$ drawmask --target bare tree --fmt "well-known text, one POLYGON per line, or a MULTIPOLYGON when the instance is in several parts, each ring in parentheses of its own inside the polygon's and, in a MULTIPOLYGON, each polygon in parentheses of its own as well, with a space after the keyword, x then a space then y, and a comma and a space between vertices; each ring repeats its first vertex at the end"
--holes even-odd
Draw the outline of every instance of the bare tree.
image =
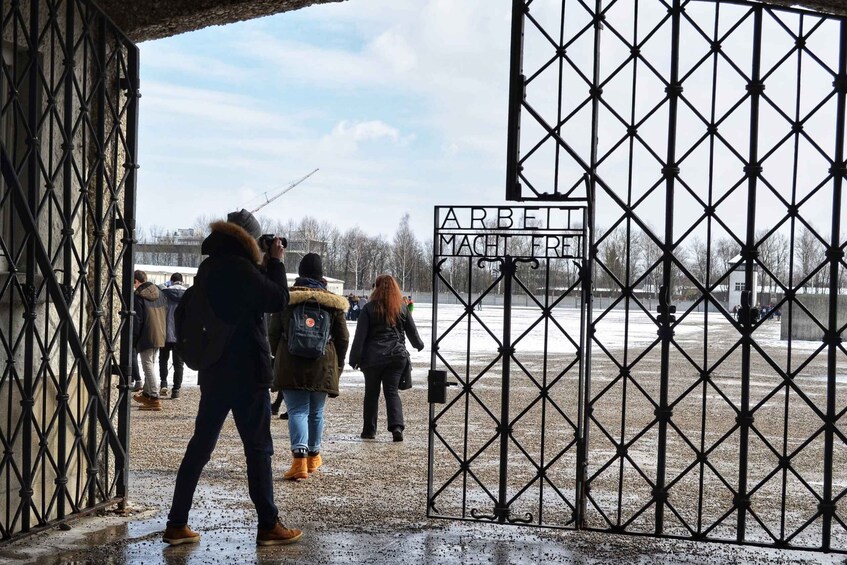
POLYGON ((825 245, 814 232, 803 225, 799 229, 795 239, 794 255, 795 263, 795 275, 792 285, 797 286, 804 280, 803 286, 807 288, 806 292, 816 292, 819 285, 819 279, 822 275, 821 271, 806 281, 824 261, 824 253, 825 245))
POLYGON ((420 245, 415 235, 410 226, 410 216, 407 212, 402 218, 393 239, 391 250, 391 260, 392 270, 400 285, 401 289, 405 290, 410 288, 411 278, 416 263, 420 254, 420 245))

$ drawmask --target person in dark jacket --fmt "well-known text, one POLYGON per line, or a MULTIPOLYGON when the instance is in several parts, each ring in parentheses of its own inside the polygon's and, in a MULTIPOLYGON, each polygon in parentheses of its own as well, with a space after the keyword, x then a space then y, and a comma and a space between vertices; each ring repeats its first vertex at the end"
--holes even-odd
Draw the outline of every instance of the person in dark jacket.
POLYGON ((369 299, 360 313, 350 354, 349 364, 357 370, 360 366, 365 376, 365 393, 363 411, 363 429, 361 435, 362 439, 374 439, 376 434, 380 387, 382 387, 386 404, 388 430, 392 432, 394 441, 403 441, 404 420, 401 400, 398 391, 398 386, 409 356, 404 344, 407 337, 413 346, 420 352, 424 346, 411 315, 403 302, 403 296, 395 279, 390 275, 379 275, 369 299))
POLYGON ((198 542, 201 536, 186 525, 193 497, 201 472, 210 458, 227 415, 231 411, 245 450, 249 493, 258 515, 258 530, 256 540, 258 545, 280 545, 294 542, 301 538, 302 531, 282 527, 274 500, 271 459, 273 448, 270 426, 271 414, 269 388, 272 381, 272 369, 264 313, 284 310, 289 298, 285 270, 281 260, 285 252, 279 238, 275 238, 267 251, 266 270, 261 269, 262 256, 256 241, 261 235, 260 225, 248 211, 230 213, 226 221, 211 224, 211 234, 202 242, 201 252, 208 256, 199 267, 194 290, 205 289, 211 309, 220 321, 234 326, 232 337, 218 360, 197 373, 201 396, 193 434, 177 474, 173 499, 163 540, 172 545, 198 542))
POLYGON ((174 319, 174 313, 184 294, 187 289, 183 284, 183 278, 181 273, 173 273, 170 278, 170 285, 160 290, 167 300, 166 334, 165 345, 159 350, 159 362, 160 396, 166 396, 168 392, 168 367, 169 357, 173 358, 173 387, 170 391, 170 399, 176 399, 180 397, 180 391, 183 378, 184 364, 175 346, 177 342, 174 319))
POLYGON ((292 455, 292 466, 284 475, 286 480, 305 479, 322 465, 321 442, 324 425, 324 408, 327 397, 337 397, 339 393, 339 378, 342 371, 349 341, 349 335, 345 318, 349 303, 344 297, 336 295, 326 289, 320 256, 308 252, 298 266, 298 277, 290 291, 290 302, 286 309, 271 317, 269 332, 270 345, 275 352, 274 379, 274 388, 282 390, 288 412, 288 424, 292 455), (289 351, 287 333, 296 305, 314 299, 320 307, 327 310, 331 316, 330 339, 321 358, 311 359, 295 355, 289 351))
POLYGON ((165 341, 167 302, 156 285, 148 281, 145 271, 135 270, 134 275, 134 284, 135 288, 134 301, 135 321, 133 329, 134 337, 133 343, 141 361, 141 368, 144 374, 144 383, 143 390, 133 396, 133 400, 140 404, 140 410, 151 411, 161 411, 161 404, 159 398, 159 381, 156 362, 159 349, 163 346, 165 341))

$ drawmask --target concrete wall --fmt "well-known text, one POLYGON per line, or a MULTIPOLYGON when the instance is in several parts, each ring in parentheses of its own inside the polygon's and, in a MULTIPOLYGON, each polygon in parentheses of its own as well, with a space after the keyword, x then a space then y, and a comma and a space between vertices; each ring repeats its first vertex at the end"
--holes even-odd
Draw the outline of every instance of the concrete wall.
MULTIPOLYGON (((789 309, 788 305, 783 305, 780 332, 781 340, 786 340, 790 337, 795 340, 814 341, 821 342, 823 337, 823 331, 800 306, 795 305, 789 309)), ((830 295, 822 294, 818 295, 807 294, 797 295, 796 301, 806 308, 825 327, 828 323, 830 295)), ((847 323, 847 296, 837 296, 837 316, 839 328, 847 323)))

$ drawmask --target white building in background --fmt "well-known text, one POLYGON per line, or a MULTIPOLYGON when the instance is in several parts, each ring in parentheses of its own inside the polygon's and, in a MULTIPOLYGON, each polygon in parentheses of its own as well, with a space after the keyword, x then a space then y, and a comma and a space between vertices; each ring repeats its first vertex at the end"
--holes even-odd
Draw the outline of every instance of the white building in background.
MULTIPOLYGON (((183 283, 187 286, 193 285, 195 277, 197 273, 198 268, 186 267, 164 266, 137 264, 134 269, 146 272, 147 280, 155 284, 160 285, 165 284, 170 278, 173 273, 180 273, 183 277, 183 283)), ((344 281, 328 277, 324 277, 327 282, 327 287, 329 291, 343 296, 344 281)), ((297 277, 297 273, 287 273, 287 283, 290 288, 293 284, 297 277)))
MULTIPOLYGON (((731 311, 733 307, 741 305, 742 296, 742 292, 746 290, 745 285, 745 266, 742 260, 741 255, 737 255, 728 262, 729 267, 735 265, 729 275, 729 288, 727 309, 731 311)), ((758 279, 759 271, 758 266, 754 264, 752 276, 753 276, 753 286, 752 291, 751 306, 756 306, 758 303, 758 279)))

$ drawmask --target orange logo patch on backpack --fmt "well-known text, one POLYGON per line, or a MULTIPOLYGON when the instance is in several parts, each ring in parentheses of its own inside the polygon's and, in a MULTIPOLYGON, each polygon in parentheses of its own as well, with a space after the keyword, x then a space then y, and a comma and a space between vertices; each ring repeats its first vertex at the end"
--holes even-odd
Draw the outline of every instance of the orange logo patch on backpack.
POLYGON ((305 321, 306 326, 310 328, 314 327, 316 323, 314 319, 309 317, 307 317, 305 321))

